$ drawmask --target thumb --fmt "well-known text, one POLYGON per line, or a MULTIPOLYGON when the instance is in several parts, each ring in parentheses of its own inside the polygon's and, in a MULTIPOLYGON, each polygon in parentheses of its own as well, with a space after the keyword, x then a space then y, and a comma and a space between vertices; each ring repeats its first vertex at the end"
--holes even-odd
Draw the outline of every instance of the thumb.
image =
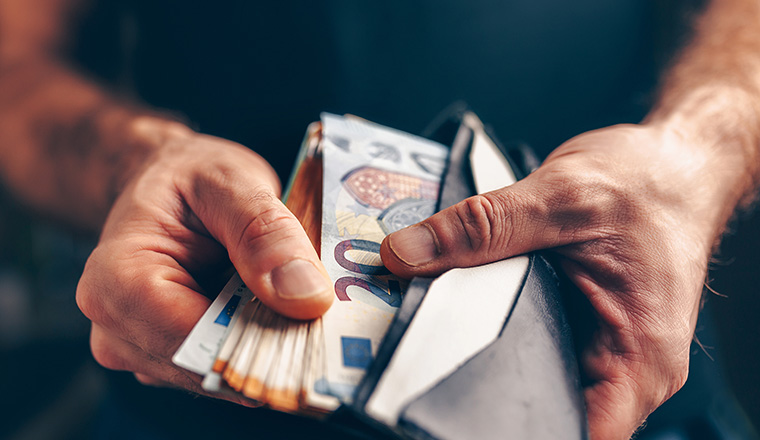
POLYGON ((324 313, 332 303, 334 296, 332 284, 312 244, 300 223, 277 197, 271 184, 258 176, 263 173, 246 173, 224 181, 223 185, 217 184, 211 179, 195 185, 187 202, 208 231, 228 250, 231 261, 246 284, 262 302, 281 314, 298 319, 309 319, 317 317, 324 313))
MULTIPOLYGON (((382 243, 381 254, 384 263, 389 270, 404 277, 437 275, 451 268, 476 266, 532 251, 567 244, 571 241, 572 235, 567 233, 567 223, 563 228, 564 205, 560 194, 531 175, 526 179, 508 187, 468 198, 419 223, 389 235, 382 243)), ((571 220, 578 224, 577 217, 571 220)))

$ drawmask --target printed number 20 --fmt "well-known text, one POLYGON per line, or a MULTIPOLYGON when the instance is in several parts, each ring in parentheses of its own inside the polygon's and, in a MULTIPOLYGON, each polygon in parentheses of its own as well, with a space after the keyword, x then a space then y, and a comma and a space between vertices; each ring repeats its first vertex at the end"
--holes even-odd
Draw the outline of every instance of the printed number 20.
MULTIPOLYGON (((380 244, 367 240, 351 239, 340 242, 335 248, 334 256, 337 263, 346 270, 359 274, 374 276, 391 274, 384 266, 367 265, 358 263, 351 261, 346 258, 346 253, 351 250, 375 253, 379 256, 380 244)), ((392 307, 399 307, 401 303, 401 295, 399 282, 396 280, 388 280, 387 290, 371 281, 351 276, 341 278, 336 281, 335 286, 336 294, 339 300, 344 301, 350 301, 347 291, 348 286, 355 286, 363 289, 371 293, 392 307)))

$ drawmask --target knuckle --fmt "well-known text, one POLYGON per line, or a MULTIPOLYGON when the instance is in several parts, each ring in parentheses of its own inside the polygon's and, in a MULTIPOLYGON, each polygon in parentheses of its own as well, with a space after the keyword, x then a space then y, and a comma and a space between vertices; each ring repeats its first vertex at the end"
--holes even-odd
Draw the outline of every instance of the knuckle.
POLYGON ((170 324, 144 321, 133 326, 128 332, 130 342, 140 349, 151 363, 163 363, 162 359, 170 357, 173 352, 175 338, 171 337, 171 333, 167 328, 170 324))
MULTIPOLYGON (((186 310, 170 301, 150 301, 150 311, 144 311, 145 305, 138 301, 133 301, 133 307, 144 309, 135 312, 129 328, 121 327, 121 331, 129 340, 146 354, 151 362, 162 363, 174 353, 195 324, 197 319, 188 318, 186 310)), ((162 289, 166 287, 156 281, 148 284, 144 291, 147 296, 157 297, 162 295, 162 289)))
POLYGON ((98 364, 107 369, 121 371, 128 370, 127 364, 126 360, 110 347, 106 337, 99 332, 93 329, 90 344, 93 357, 98 364))
POLYGON ((161 385, 161 381, 155 378, 143 374, 135 373, 134 376, 137 381, 141 384, 147 386, 151 386, 156 387, 161 385))
POLYGON ((146 283, 150 282, 151 277, 145 277, 144 266, 138 270, 130 264, 125 264, 123 259, 116 259, 109 256, 117 253, 107 246, 100 245, 93 251, 86 264, 85 268, 77 286, 75 297, 77 305, 84 315, 93 322, 100 324, 108 328, 119 328, 126 319, 134 316, 139 310, 141 297, 135 293, 147 291, 146 283))
POLYGON ((515 202, 508 192, 498 191, 470 197, 455 206, 456 217, 460 224, 465 243, 469 246, 469 250, 484 255, 487 259, 503 255, 505 250, 512 249, 515 227, 515 202))
POLYGON ((196 393, 201 394, 202 390, 197 381, 192 379, 182 372, 174 369, 169 372, 168 382, 174 386, 196 393))
POLYGON ((273 203, 269 202, 271 205, 254 214, 241 229, 238 245, 247 248, 257 249, 263 246, 271 245, 271 240, 275 237, 294 237, 298 230, 298 224, 286 209, 273 203))
POLYGON ((223 196, 238 182, 242 180, 242 171, 238 165, 222 160, 215 160, 210 164, 197 163, 195 167, 190 170, 190 180, 193 184, 192 188, 195 196, 201 199, 209 198, 210 200, 216 197, 223 196))
POLYGON ((159 328, 155 328, 152 333, 144 338, 139 345, 146 354, 149 361, 155 364, 166 364, 172 355, 178 348, 182 340, 180 337, 179 339, 168 330, 159 328))
POLYGON ((496 221, 494 213, 494 207, 490 199, 482 195, 476 195, 465 200, 456 206, 456 215, 460 223, 466 239, 471 251, 481 251, 488 247, 492 237, 492 233, 496 228, 496 221))
POLYGON ((89 319, 93 321, 97 321, 102 313, 103 306, 101 300, 101 295, 96 294, 100 290, 97 286, 98 277, 94 274, 99 272, 97 260, 97 255, 98 249, 95 249, 86 264, 85 268, 77 286, 75 295, 75 299, 77 306, 84 315, 89 319))
MULTIPOLYGON (((136 321, 140 321, 144 311, 149 307, 146 303, 146 299, 150 298, 154 298, 161 294, 160 288, 154 276, 147 276, 143 279, 125 278, 119 281, 120 290, 119 294, 112 294, 108 300, 107 311, 102 321, 105 326, 116 331, 120 331, 125 335, 130 335, 128 339, 132 339, 137 336, 131 331, 130 327, 136 321)), ((151 306, 154 302, 150 301, 151 306)))
POLYGON ((88 319, 92 320, 94 315, 94 306, 92 303, 92 297, 89 285, 87 282, 86 272, 80 280, 76 289, 75 298, 77 306, 80 310, 88 319))

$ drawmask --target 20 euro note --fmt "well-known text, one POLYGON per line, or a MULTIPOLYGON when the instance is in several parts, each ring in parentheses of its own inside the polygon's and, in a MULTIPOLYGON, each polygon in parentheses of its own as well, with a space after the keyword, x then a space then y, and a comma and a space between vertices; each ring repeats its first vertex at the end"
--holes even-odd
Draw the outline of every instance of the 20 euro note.
MULTIPOLYGON (((218 392, 224 389, 220 381, 219 370, 225 367, 230 354, 226 352, 224 360, 218 358, 224 343, 232 345, 240 339, 240 330, 246 326, 248 322, 238 322, 245 306, 254 299, 254 295, 245 285, 238 274, 234 273, 230 280, 187 336, 172 359, 175 364, 205 377, 203 385, 207 391, 218 392)), ((321 158, 315 157, 319 136, 319 124, 312 124, 307 131, 292 178, 287 189, 287 193, 293 193, 294 197, 288 197, 287 206, 296 214, 316 248, 319 249, 319 242, 321 211, 321 177, 322 173, 321 158)))
POLYGON ((243 306, 253 299, 253 294, 245 285, 237 273, 232 277, 186 338, 172 359, 175 364, 201 375, 205 375, 210 372, 222 343, 240 315, 243 306))
MULTIPOLYGON (((433 213, 448 149, 438 144, 357 119, 324 114, 321 123, 310 126, 293 177, 288 187, 286 204, 301 222, 318 250, 335 286, 335 302, 324 318, 307 323, 274 316, 263 304, 249 304, 232 329, 221 333, 214 328, 211 310, 197 325, 175 358, 186 357, 184 351, 199 351, 199 340, 203 339, 206 347, 216 347, 215 360, 209 360, 205 353, 199 373, 205 371, 204 387, 209 391, 235 392, 283 411, 318 413, 335 409, 340 401, 348 402, 374 356, 405 291, 406 283, 390 274, 382 265, 378 254, 381 240, 389 233, 420 221, 433 213)), ((227 297, 220 295, 209 310, 221 309, 227 297)))
POLYGON ((400 305, 407 283, 389 272, 382 264, 379 253, 380 244, 386 235, 427 218, 434 213, 440 185, 449 149, 437 143, 355 118, 322 114, 322 151, 324 163, 321 248, 321 258, 334 284, 336 299, 323 318, 327 377, 315 384, 315 391, 337 397, 344 402, 349 402, 354 391, 372 361, 394 315, 400 305))

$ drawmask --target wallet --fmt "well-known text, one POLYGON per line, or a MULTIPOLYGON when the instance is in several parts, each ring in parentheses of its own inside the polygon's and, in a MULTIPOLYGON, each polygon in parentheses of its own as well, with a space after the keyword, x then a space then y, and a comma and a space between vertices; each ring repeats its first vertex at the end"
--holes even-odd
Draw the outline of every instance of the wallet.
MULTIPOLYGON (((402 299, 396 288, 395 314, 387 313, 385 337, 377 336, 373 351, 369 342, 352 333, 342 337, 341 366, 356 376, 351 388, 334 388, 319 374, 311 374, 300 394, 276 394, 279 388, 252 381, 267 399, 259 400, 274 408, 324 418, 328 424, 359 438, 472 439, 504 438, 573 440, 587 438, 587 424, 580 377, 571 333, 557 276, 548 262, 535 252, 475 267, 452 269, 435 278, 416 278, 410 281, 402 299)), ((352 117, 323 114, 319 133, 340 150, 344 144, 336 134, 341 126, 369 140, 379 155, 394 151, 380 141, 378 132, 406 144, 435 141, 436 157, 409 153, 421 169, 436 169, 436 180, 442 175, 440 188, 424 202, 425 215, 447 208, 467 198, 511 185, 539 164, 525 144, 502 146, 472 111, 458 105, 441 118, 425 140, 352 117)), ((231 388, 221 380, 230 359, 226 339, 236 330, 238 334, 231 342, 241 339, 242 328, 265 329, 262 323, 243 320, 243 311, 254 313, 260 305, 252 303, 253 294, 236 274, 196 325, 173 358, 176 364, 204 376, 203 387, 211 392, 241 392, 253 400, 259 397, 243 387, 231 388)), ((315 130, 309 129, 288 190, 302 195, 298 211, 314 213, 321 205, 323 159, 304 161, 305 154, 312 150, 315 130)), ((272 315, 265 334, 279 334, 285 327, 302 331, 321 328, 323 319, 310 322, 289 321, 272 315)), ((408 211, 387 209, 377 218, 390 225, 400 218, 409 225, 408 211)), ((265 353, 302 353, 291 346, 288 352, 280 339, 270 339, 265 353)), ((274 362, 258 362, 276 377, 289 370, 274 362)), ((319 237, 320 223, 300 220, 312 239, 319 237)), ((318 343, 308 356, 318 366, 323 364, 322 349, 318 343)), ((363 185, 395 192, 367 179, 363 185)), ((308 364, 303 360, 283 364, 297 367, 308 364)), ((352 179, 359 174, 346 174, 352 179)))
MULTIPOLYGON (((530 439, 584 439, 588 436, 585 406, 573 341, 555 272, 545 259, 534 253, 478 267, 452 270, 435 279, 414 279, 371 364, 352 401, 330 415, 328 421, 360 436, 393 438, 398 436, 421 439, 478 439, 501 438, 530 439), (487 298, 480 297, 485 289, 487 298)), ((538 162, 523 143, 504 148, 472 112, 460 106, 448 112, 429 138, 451 146, 450 157, 438 203, 438 211, 472 195, 503 187, 528 173, 538 162)))

